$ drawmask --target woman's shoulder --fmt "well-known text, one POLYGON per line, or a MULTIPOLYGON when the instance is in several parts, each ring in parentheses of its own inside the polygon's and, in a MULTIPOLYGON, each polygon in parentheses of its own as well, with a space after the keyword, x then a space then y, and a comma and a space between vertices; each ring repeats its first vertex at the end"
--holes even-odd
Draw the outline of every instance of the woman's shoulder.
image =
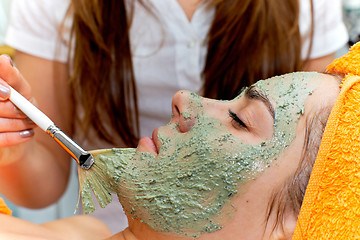
POLYGON ((311 32, 313 29, 312 48, 310 58, 319 58, 335 52, 343 47, 347 43, 348 35, 345 24, 342 19, 342 4, 341 0, 312 0, 313 8, 313 26, 311 23, 311 0, 300 0, 300 9, 299 24, 300 32, 303 38, 303 42, 302 57, 305 58, 307 54, 310 43, 311 32))
POLYGON ((300 7, 300 15, 306 15, 310 17, 311 15, 311 7, 314 13, 315 17, 315 18, 325 13, 325 14, 329 16, 336 15, 341 15, 342 9, 342 1, 340 0, 301 0, 299 1, 300 7))
POLYGON ((15 16, 21 20, 22 18, 28 20, 35 20, 45 22, 49 20, 53 23, 57 21, 62 21, 65 13, 66 12, 70 2, 70 0, 53 1, 45 0, 34 0, 30 1, 26 0, 12 0, 11 7, 11 20, 12 22, 16 20, 13 16, 15 16))
MULTIPOLYGON (((59 33, 70 2, 70 0, 53 1, 45 0, 12 0, 12 3, 10 11, 10 17, 5 38, 5 43, 10 46, 16 49, 35 56, 47 59, 56 59, 58 58, 54 56, 57 49, 56 49, 58 42, 61 42, 59 33)), ((62 62, 66 57, 66 50, 64 50, 63 57, 59 58, 62 62)), ((69 30, 67 27, 65 30, 69 30)))

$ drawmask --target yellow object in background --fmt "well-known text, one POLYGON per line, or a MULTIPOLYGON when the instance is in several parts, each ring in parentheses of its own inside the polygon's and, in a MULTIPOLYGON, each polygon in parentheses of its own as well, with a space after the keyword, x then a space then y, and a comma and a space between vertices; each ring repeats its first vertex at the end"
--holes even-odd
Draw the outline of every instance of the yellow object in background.
POLYGON ((0 55, 5 54, 10 55, 8 56, 12 57, 14 53, 14 49, 8 46, 4 45, 0 45, 0 55))
POLYGON ((1 197, 0 200, 0 214, 4 214, 11 215, 12 213, 12 212, 7 206, 5 202, 1 197))

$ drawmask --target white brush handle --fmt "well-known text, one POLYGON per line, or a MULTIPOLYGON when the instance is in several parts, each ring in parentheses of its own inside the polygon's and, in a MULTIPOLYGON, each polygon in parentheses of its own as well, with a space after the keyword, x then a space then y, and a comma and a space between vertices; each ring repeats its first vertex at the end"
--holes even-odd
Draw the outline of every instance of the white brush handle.
POLYGON ((9 87, 11 91, 9 99, 12 102, 26 115, 36 124, 43 130, 46 132, 49 127, 54 125, 54 123, 42 112, 37 108, 29 101, 10 86, 9 87))
POLYGON ((60 129, 43 113, 24 97, 15 90, 9 85, 10 91, 11 89, 9 100, 12 102, 37 125, 48 134, 53 137, 55 141, 59 143, 61 147, 67 151, 77 162, 80 166, 85 169, 89 169, 93 165, 94 161, 94 157, 79 146, 79 145, 70 138, 60 129))

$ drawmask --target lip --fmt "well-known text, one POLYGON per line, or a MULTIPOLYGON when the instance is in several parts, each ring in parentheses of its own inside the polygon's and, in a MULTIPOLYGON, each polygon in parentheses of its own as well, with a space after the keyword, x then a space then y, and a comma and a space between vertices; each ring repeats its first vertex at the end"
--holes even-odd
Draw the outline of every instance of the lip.
POLYGON ((159 129, 157 128, 155 129, 154 130, 152 134, 152 139, 154 144, 156 148, 157 153, 159 153, 160 146, 162 145, 162 144, 159 139, 158 137, 158 133, 159 129))
POLYGON ((150 137, 144 137, 140 139, 139 142, 137 149, 138 152, 148 152, 154 154, 156 157, 158 154, 157 149, 153 141, 150 137))
POLYGON ((156 156, 158 155, 158 152, 161 145, 161 143, 158 138, 157 135, 158 129, 155 129, 152 134, 152 138, 148 137, 144 137, 139 140, 139 145, 138 143, 137 151, 142 152, 147 152, 151 153, 156 156))

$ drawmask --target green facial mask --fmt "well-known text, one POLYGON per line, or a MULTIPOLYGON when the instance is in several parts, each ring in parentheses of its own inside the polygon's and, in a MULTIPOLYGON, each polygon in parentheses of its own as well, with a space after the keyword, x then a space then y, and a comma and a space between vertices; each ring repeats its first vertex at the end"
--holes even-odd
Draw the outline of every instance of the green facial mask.
POLYGON ((255 86, 265 93, 275 103, 275 113, 274 134, 272 138, 258 145, 251 145, 230 134, 229 130, 218 120, 208 116, 202 106, 204 99, 192 93, 185 111, 181 113, 184 117, 195 117, 195 124, 187 133, 179 133, 176 123, 171 123, 159 129, 158 136, 162 144, 157 157, 149 153, 115 150, 113 156, 107 157, 108 173, 112 179, 110 184, 118 196, 126 211, 147 224, 158 232, 169 232, 194 237, 203 232, 211 232, 222 228, 221 224, 214 219, 220 215, 222 207, 235 195, 242 193, 242 185, 254 179, 267 168, 291 143, 295 137, 296 128, 299 116, 304 112, 304 106, 306 98, 318 85, 317 78, 321 75, 314 73, 294 73, 257 82, 255 86))

